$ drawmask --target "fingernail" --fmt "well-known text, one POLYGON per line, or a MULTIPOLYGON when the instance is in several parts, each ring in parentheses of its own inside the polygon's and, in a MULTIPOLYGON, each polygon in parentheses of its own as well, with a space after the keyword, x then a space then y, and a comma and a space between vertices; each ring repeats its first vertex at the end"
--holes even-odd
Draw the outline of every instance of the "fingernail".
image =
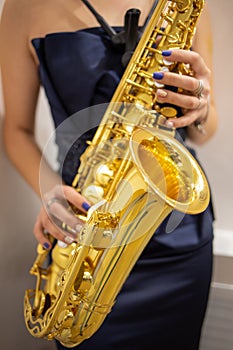
POLYGON ((173 64, 174 62, 173 61, 169 61, 165 59, 163 59, 164 64, 167 66, 169 66, 173 64))
POLYGON ((57 243, 60 248, 66 248, 67 246, 68 245, 64 242, 60 240, 59 239, 57 243))
POLYGON ((88 203, 84 202, 83 201, 82 208, 87 211, 91 208, 89 207, 91 207, 88 203))
POLYGON ((66 236, 65 239, 64 239, 67 244, 70 244, 74 242, 74 239, 72 237, 66 236))
POLYGON ((159 89, 157 91, 157 96, 160 97, 166 97, 167 96, 167 92, 163 90, 159 89))
POLYGON ((168 121, 167 120, 166 125, 168 128, 173 128, 174 127, 174 123, 172 121, 168 121))
POLYGON ((160 83, 156 81, 155 80, 154 85, 158 88, 163 88, 164 86, 164 84, 160 83))
POLYGON ((162 56, 166 56, 167 57, 171 56, 172 52, 171 50, 163 50, 162 52, 162 56))
POLYGON ((162 72, 154 72, 153 74, 153 78, 157 80, 159 80, 163 79, 164 75, 164 73, 162 72))
POLYGON ((46 242, 43 244, 43 247, 47 250, 51 249, 50 248, 50 244, 46 242))

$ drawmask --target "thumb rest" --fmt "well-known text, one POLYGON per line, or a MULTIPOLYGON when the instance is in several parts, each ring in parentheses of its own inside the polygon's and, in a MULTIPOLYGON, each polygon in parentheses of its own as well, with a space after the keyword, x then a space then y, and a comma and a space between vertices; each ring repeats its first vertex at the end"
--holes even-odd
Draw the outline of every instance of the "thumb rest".
POLYGON ((196 214, 205 210, 209 202, 209 189, 207 181, 199 165, 186 148, 176 139, 174 130, 166 128, 165 123, 168 117, 178 115, 175 106, 160 106, 156 101, 156 89, 152 76, 153 72, 165 68, 181 74, 188 74, 183 64, 175 63, 167 67, 162 58, 162 51, 169 49, 190 49, 196 25, 205 1, 159 1, 155 11, 148 24, 97 130, 93 139, 81 157, 81 163, 72 186, 94 204, 88 212, 85 224, 76 241, 65 248, 56 244, 52 251, 52 263, 47 267, 48 252, 38 244, 38 255, 30 272, 37 277, 36 289, 26 290, 24 311, 26 326, 33 336, 50 340, 56 338, 66 347, 74 347, 93 335, 99 328, 112 308, 123 284, 143 250, 161 223, 174 209, 184 213, 196 214))

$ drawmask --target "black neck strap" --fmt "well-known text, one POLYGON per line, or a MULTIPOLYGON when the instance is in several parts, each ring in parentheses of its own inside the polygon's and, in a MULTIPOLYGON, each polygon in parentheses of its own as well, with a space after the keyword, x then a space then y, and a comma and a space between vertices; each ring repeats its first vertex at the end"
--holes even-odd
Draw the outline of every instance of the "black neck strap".
POLYGON ((125 45, 124 53, 122 57, 122 62, 123 66, 127 65, 137 45, 139 40, 155 9, 159 0, 154 1, 153 5, 141 29, 138 25, 140 14, 140 10, 135 8, 130 9, 126 12, 125 17, 124 29, 121 32, 117 33, 107 22, 95 9, 90 3, 89 1, 85 0, 80 0, 84 3, 94 16, 100 25, 104 30, 111 38, 114 45, 116 46, 121 45, 119 46, 125 45))

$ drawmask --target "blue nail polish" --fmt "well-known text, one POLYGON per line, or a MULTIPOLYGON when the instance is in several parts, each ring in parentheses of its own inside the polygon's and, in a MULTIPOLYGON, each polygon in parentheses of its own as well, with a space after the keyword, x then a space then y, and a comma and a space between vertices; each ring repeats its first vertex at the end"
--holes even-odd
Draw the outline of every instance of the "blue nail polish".
POLYGON ((168 57, 171 56, 172 52, 171 50, 163 50, 162 52, 162 56, 168 57))
POLYGON ((43 247, 47 250, 51 249, 50 248, 50 244, 46 242, 43 244, 43 247))
POLYGON ((88 210, 91 206, 87 203, 85 201, 82 205, 82 208, 87 211, 88 211, 88 210))
POLYGON ((153 78, 157 80, 159 80, 163 79, 164 75, 164 73, 162 72, 154 72, 153 74, 153 78))

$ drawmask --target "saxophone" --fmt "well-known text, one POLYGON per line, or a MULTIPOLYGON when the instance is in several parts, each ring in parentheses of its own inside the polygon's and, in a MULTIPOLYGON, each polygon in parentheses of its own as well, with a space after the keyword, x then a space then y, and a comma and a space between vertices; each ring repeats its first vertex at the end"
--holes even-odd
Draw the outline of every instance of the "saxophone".
MULTIPOLYGON (((36 287, 25 291, 24 313, 26 326, 33 336, 50 340, 57 338, 65 347, 74 347, 93 335, 99 328, 112 308, 123 284, 141 253, 162 221, 175 209, 184 213, 196 214, 205 210, 209 202, 209 188, 206 178, 198 164, 183 144, 176 139, 174 130, 165 127, 165 122, 170 116, 174 117, 177 113, 175 106, 163 106, 156 103, 156 87, 152 78, 152 72, 163 69, 166 65, 162 58, 162 50, 173 49, 190 49, 197 22, 204 5, 204 0, 160 0, 143 34, 96 132, 93 139, 81 157, 81 164, 74 179, 72 186, 94 204, 88 212, 84 225, 76 241, 64 248, 56 244, 52 251, 52 264, 45 266, 48 253, 39 243, 37 250, 38 254, 30 272, 37 277, 36 287)), ((175 62, 167 69, 182 74, 189 74, 185 66, 175 62)))

